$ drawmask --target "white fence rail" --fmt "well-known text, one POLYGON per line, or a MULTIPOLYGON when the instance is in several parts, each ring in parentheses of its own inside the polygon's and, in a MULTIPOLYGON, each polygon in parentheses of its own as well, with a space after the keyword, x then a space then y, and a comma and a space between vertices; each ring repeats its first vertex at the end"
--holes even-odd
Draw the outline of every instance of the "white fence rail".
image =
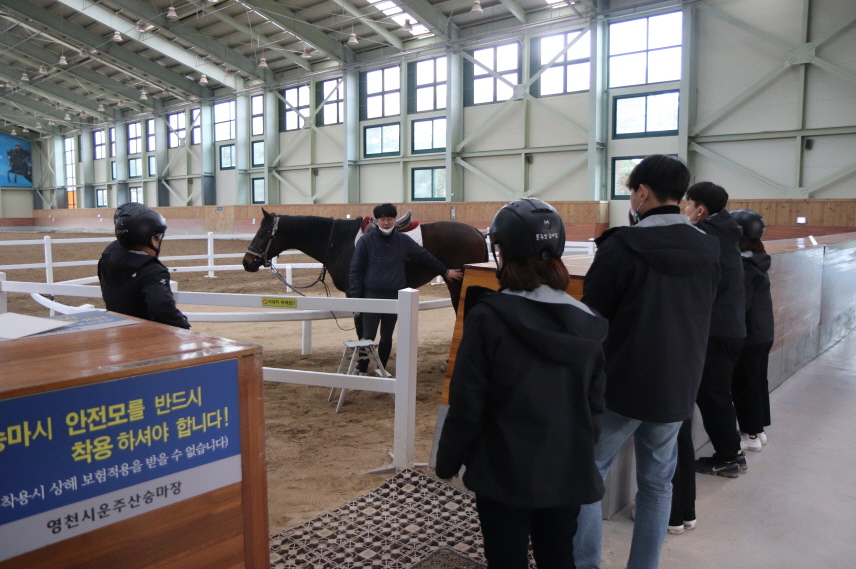
MULTIPOLYGON (((281 310, 295 310, 304 312, 333 313, 348 315, 354 312, 398 314, 396 378, 384 378, 365 376, 351 376, 334 373, 272 368, 263 368, 265 381, 270 381, 326 387, 333 387, 393 394, 395 398, 393 466, 400 469, 413 467, 414 461, 416 383, 416 364, 418 336, 419 291, 410 288, 399 291, 397 300, 362 299, 186 292, 176 292, 178 302, 204 305, 253 308, 261 308, 272 299, 286 300, 292 306, 281 310)), ((100 287, 80 284, 31 283, 6 280, 5 273, 0 272, 0 313, 7 312, 7 293, 30 293, 92 298, 101 298, 100 287)), ((442 304, 447 300, 425 302, 433 308, 442 304)))

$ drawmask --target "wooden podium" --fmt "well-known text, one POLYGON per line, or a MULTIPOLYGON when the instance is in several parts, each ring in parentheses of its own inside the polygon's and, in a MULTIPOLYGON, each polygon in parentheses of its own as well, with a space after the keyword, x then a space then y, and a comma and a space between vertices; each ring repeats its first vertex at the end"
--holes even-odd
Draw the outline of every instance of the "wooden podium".
POLYGON ((0 563, 0 568, 255 568, 269 568, 269 550, 261 347, 129 318, 131 325, 0 342, 0 517, 0 563), (15 469, 28 469, 16 479, 15 469))

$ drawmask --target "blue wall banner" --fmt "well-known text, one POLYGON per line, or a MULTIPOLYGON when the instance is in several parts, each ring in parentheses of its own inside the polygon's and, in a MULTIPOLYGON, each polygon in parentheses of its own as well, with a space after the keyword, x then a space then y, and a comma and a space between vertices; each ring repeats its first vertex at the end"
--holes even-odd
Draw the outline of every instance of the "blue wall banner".
POLYGON ((0 561, 85 532, 237 482, 241 481, 238 377, 237 360, 233 359, 0 401, 0 561))
POLYGON ((32 168, 31 145, 29 141, 8 135, 0 132, 0 186, 15 187, 32 187, 32 168))

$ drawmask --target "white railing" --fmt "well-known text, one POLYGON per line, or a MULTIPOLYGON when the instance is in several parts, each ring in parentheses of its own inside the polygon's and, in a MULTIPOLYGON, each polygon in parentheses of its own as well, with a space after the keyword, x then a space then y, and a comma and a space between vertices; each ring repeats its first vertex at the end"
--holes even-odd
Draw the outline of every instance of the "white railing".
MULTIPOLYGON (((176 300, 181 303, 242 308, 263 308, 265 299, 284 299, 291 305, 283 310, 296 310, 306 312, 350 314, 354 312, 368 312, 398 315, 396 370, 396 378, 385 378, 366 376, 353 376, 333 373, 263 367, 263 379, 267 381, 388 393, 395 396, 393 466, 399 469, 413 467, 414 461, 416 383, 416 364, 418 336, 419 291, 412 289, 399 290, 398 300, 363 299, 187 292, 175 292, 176 300)), ((0 272, 0 313, 7 312, 7 293, 30 293, 92 298, 101 298, 100 287, 80 284, 31 283, 6 280, 5 273, 0 272)), ((439 305, 446 301, 430 301, 426 304, 439 305)))

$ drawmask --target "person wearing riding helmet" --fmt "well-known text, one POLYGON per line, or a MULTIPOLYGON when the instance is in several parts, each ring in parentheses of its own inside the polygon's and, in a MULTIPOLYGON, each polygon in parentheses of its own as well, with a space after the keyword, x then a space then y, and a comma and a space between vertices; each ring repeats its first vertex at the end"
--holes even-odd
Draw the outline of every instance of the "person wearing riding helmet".
MULTIPOLYGON (((415 262, 436 275, 440 275, 449 280, 460 280, 463 275, 461 270, 449 269, 426 249, 418 244, 411 238, 396 231, 394 226, 397 214, 394 204, 387 203, 375 207, 373 211, 379 229, 369 232, 358 240, 351 262, 349 276, 349 298, 397 299, 399 290, 406 287, 405 262, 410 261, 415 262)), ((378 355, 385 369, 391 353, 393 332, 397 319, 397 314, 362 313, 360 339, 374 340, 380 327, 381 336, 378 345, 378 355)), ((365 374, 368 366, 367 359, 361 359, 358 366, 359 373, 365 374)))
POLYGON ((177 307, 171 290, 169 272, 158 259, 167 224, 159 213, 139 203, 131 202, 119 206, 114 215, 114 223, 117 240, 111 243, 104 251, 98 263, 98 275, 103 296, 107 310, 186 329, 190 328, 187 318, 177 307))
POLYGON ((744 231, 739 243, 745 275, 745 316, 747 335, 733 372, 732 393, 737 418, 740 429, 741 445, 742 450, 761 451, 767 439, 764 427, 771 425, 769 390, 767 372, 769 355, 774 338, 774 316, 768 271, 771 265, 771 258, 766 252, 761 239, 766 228, 762 216, 753 210, 742 209, 731 212, 731 217, 744 231))
POLYGON ((474 492, 489 568, 527 568, 527 548, 531 536, 534 559, 540 568, 574 568, 573 542, 580 505, 601 501, 605 487, 594 460, 594 447, 599 435, 599 418, 604 408, 605 364, 602 344, 607 337, 608 321, 566 293, 570 275, 561 259, 565 241, 564 223, 555 208, 542 201, 528 197, 506 204, 494 217, 489 232, 501 292, 470 286, 466 292, 464 329, 449 390, 449 408, 438 445, 436 473, 442 479, 452 478, 465 465, 463 483, 474 492))

